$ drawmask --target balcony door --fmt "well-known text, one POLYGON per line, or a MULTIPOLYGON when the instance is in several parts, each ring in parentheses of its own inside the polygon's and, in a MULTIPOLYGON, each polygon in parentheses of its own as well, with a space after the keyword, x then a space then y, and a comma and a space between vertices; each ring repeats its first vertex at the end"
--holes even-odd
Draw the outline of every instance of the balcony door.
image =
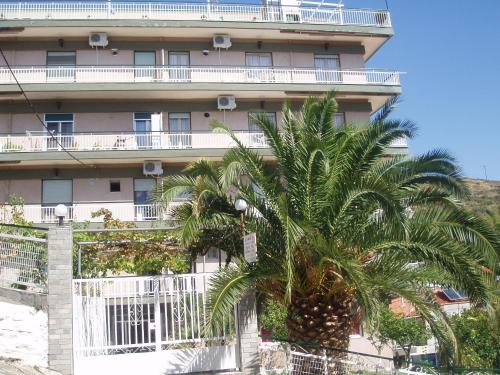
POLYGON ((340 71, 340 61, 338 55, 315 55, 314 60, 316 71, 316 80, 319 82, 323 82, 327 83, 334 82, 340 82, 342 79, 340 71))
POLYGON ((56 220, 54 210, 58 204, 64 204, 69 208, 67 220, 71 219, 72 211, 71 207, 73 200, 73 187, 72 180, 42 180, 42 222, 48 222, 56 220))
POLYGON ((135 77, 136 81, 150 81, 156 78, 156 51, 134 51, 134 57, 135 77))
POLYGON ((169 52, 168 57, 168 61, 170 69, 170 74, 169 76, 171 80, 183 82, 184 81, 188 81, 191 79, 190 68, 190 61, 189 52, 169 52))
POLYGON ((47 54, 46 65, 47 63, 47 70, 46 77, 48 81, 60 81, 65 82, 69 81, 73 82, 75 79, 76 55, 76 51, 66 51, 62 52, 60 51, 54 52, 48 51, 47 54))
POLYGON ((152 220, 157 218, 157 210, 155 205, 152 205, 152 199, 156 186, 156 180, 150 178, 148 179, 134 179, 134 195, 135 215, 135 219, 139 221, 144 220, 152 220))
POLYGON ((73 144, 74 122, 74 114, 45 114, 45 124, 47 128, 48 135, 47 140, 47 150, 60 150, 61 146, 67 149, 72 148, 73 144))
POLYGON ((272 71, 272 57, 271 53, 246 53, 246 66, 250 68, 248 74, 248 79, 251 81, 267 81, 272 82, 274 79, 274 75, 272 71))
MULTIPOLYGON (((248 126, 250 134, 250 142, 249 147, 266 147, 266 139, 260 127, 254 119, 255 116, 259 114, 259 112, 253 112, 249 112, 248 126)), ((260 112, 262 114, 276 127, 277 126, 276 113, 274 112, 260 112)))
POLYGON ((161 144, 162 118, 161 113, 141 112, 136 112, 134 115, 134 122, 133 127, 134 129, 137 147, 143 149, 148 149, 159 148, 161 144))
POLYGON ((190 113, 172 113, 172 112, 168 114, 169 126, 169 134, 171 141, 171 145, 177 148, 182 148, 191 147, 191 128, 190 113))

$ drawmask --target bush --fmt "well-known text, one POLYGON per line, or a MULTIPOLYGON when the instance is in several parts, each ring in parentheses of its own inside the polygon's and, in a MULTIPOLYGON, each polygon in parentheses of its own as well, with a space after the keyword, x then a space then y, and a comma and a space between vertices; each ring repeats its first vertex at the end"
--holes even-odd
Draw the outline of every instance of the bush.
POLYGON ((260 328, 270 332, 272 337, 276 339, 280 339, 284 340, 288 339, 288 331, 286 323, 287 315, 287 311, 286 307, 282 304, 278 302, 270 300, 264 303, 261 310, 259 314, 260 328))

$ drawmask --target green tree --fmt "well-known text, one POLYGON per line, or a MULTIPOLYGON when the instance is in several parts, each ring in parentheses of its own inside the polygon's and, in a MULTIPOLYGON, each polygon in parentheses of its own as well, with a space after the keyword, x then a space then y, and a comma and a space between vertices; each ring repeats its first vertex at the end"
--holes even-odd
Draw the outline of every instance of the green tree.
POLYGON ((221 164, 216 167, 208 162, 197 162, 208 170, 188 176, 168 177, 158 198, 165 204, 182 192, 193 193, 194 181, 199 188, 178 212, 189 211, 189 216, 179 216, 186 243, 201 240, 205 229, 233 232, 238 222, 238 214, 231 208, 236 197, 244 198, 249 204, 245 221, 246 232, 257 232, 258 262, 250 265, 238 255, 235 262, 222 269, 212 280, 211 307, 209 324, 219 331, 224 318, 244 295, 255 288, 269 299, 279 301, 287 306, 287 323, 290 339, 333 348, 348 349, 350 329, 360 314, 369 326, 376 325, 387 294, 402 296, 411 303, 440 339, 444 340, 449 332, 446 319, 434 302, 429 284, 450 285, 466 292, 474 303, 490 304, 489 282, 492 276, 483 271, 482 265, 495 270, 500 248, 499 236, 489 226, 464 210, 459 201, 467 192, 454 159, 443 150, 432 151, 420 156, 387 156, 387 149, 392 142, 402 137, 413 137, 416 127, 410 122, 387 119, 395 104, 393 100, 376 115, 368 126, 335 126, 331 118, 338 108, 332 93, 322 98, 308 98, 298 116, 286 105, 283 110, 283 127, 279 131, 263 114, 254 117, 267 138, 274 160, 268 163, 259 152, 245 147, 234 133, 219 123, 213 131, 227 133, 237 145, 226 153, 221 164))
POLYGON ((459 349, 459 365, 463 367, 474 368, 474 367, 491 368, 500 368, 500 332, 498 322, 493 322, 487 312, 481 309, 470 309, 465 311, 460 315, 454 315, 451 319, 451 325, 457 338, 459 349))
POLYGON ((384 344, 390 345, 395 353, 399 347, 402 348, 405 354, 405 363, 410 364, 410 357, 411 347, 417 345, 426 345, 426 341, 431 337, 431 333, 428 329, 423 321, 418 318, 412 317, 408 318, 400 314, 396 314, 388 308, 384 308, 381 312, 379 323, 376 333, 371 338, 377 345, 384 344))

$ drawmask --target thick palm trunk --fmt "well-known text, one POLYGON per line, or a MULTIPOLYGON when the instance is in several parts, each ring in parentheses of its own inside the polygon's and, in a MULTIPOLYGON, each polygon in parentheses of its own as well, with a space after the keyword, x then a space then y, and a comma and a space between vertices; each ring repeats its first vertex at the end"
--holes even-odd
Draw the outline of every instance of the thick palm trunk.
POLYGON ((347 351, 349 344, 349 337, 354 321, 354 315, 352 309, 352 305, 353 297, 346 293, 337 293, 334 295, 328 295, 317 293, 313 293, 308 296, 295 296, 289 309, 287 323, 290 340, 301 342, 330 349, 340 357, 344 356, 342 351, 347 351))
POLYGON ((287 323, 290 341, 302 342, 311 345, 310 354, 323 355, 325 349, 329 349, 328 357, 333 357, 334 361, 330 361, 325 369, 324 363, 320 366, 312 359, 307 360, 300 365, 302 371, 309 374, 327 374, 343 375, 348 373, 347 369, 340 360, 346 357, 349 344, 349 337, 354 320, 352 308, 353 297, 344 293, 338 293, 332 296, 316 293, 306 296, 297 296, 293 300, 288 312, 287 323))

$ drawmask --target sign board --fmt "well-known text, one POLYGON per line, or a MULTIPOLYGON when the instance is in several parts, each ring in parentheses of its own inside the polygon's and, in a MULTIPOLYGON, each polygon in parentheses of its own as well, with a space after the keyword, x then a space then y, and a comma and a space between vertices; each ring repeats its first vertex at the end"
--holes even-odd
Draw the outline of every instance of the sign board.
POLYGON ((251 262, 256 262, 257 260, 257 248, 256 237, 256 233, 251 233, 249 234, 244 236, 243 240, 244 242, 244 256, 246 261, 250 263, 251 262))

